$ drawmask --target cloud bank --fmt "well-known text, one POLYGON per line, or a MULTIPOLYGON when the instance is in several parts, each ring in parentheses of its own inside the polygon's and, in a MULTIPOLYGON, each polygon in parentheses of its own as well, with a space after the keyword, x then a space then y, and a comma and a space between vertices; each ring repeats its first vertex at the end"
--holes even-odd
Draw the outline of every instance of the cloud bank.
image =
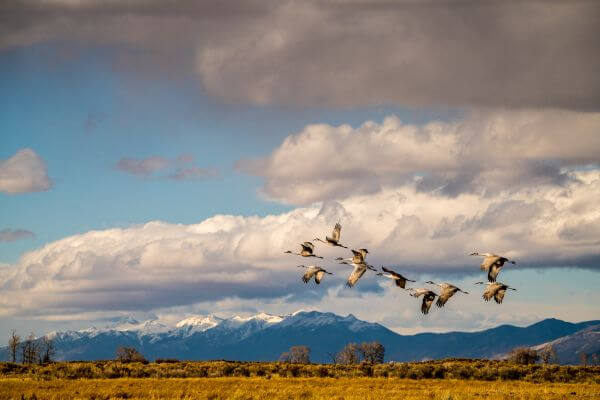
POLYGON ((45 162, 39 155, 32 150, 27 148, 19 150, 15 155, 5 160, 0 160, 0 192, 15 194, 43 191, 50 189, 53 183, 48 176, 45 162))
MULTIPOLYGON (((370 249, 369 261, 374 265, 393 264, 413 274, 479 273, 478 260, 465 255, 473 251, 498 251, 518 260, 517 266, 510 268, 564 266, 597 269, 600 258, 600 242, 597 235, 600 218, 596 199, 600 198, 600 170, 568 172, 570 177, 562 186, 523 187, 509 194, 503 191, 490 198, 467 192, 454 197, 419 191, 416 181, 393 189, 384 189, 373 195, 355 196, 298 208, 286 213, 261 217, 218 215, 196 224, 184 225, 157 222, 121 229, 94 231, 68 237, 25 254, 18 263, 0 270, 0 315, 63 316, 84 312, 148 310, 194 304, 199 302, 234 301, 241 308, 247 302, 293 299, 301 294, 305 302, 307 286, 300 284, 298 264, 308 262, 302 258, 283 254, 284 250, 295 248, 299 242, 327 234, 338 219, 343 222, 342 241, 351 246, 370 249)), ((330 288, 341 286, 349 272, 348 268, 333 261, 341 251, 317 246, 317 253, 325 256, 324 264, 334 272, 312 295, 317 301, 330 288)), ((365 292, 382 290, 370 274, 353 289, 342 289, 342 295, 353 297, 365 292)))
POLYGON ((562 187, 575 176, 567 172, 575 168, 591 167, 597 168, 600 162, 600 113, 585 113, 556 110, 540 111, 506 111, 472 112, 464 119, 453 122, 433 122, 423 125, 405 124, 395 117, 386 118, 381 124, 370 121, 354 129, 348 125, 334 126, 323 124, 307 126, 303 131, 288 137, 269 155, 260 159, 242 161, 237 164, 240 170, 262 177, 265 181, 262 192, 267 198, 290 204, 304 204, 378 192, 387 187, 395 187, 415 181, 418 190, 453 197, 466 193, 487 197, 543 186, 562 187))
POLYGON ((600 108, 600 55, 597 49, 597 38, 600 34, 600 3, 592 1, 471 2, 338 0, 334 1, 230 1, 222 3, 187 1, 174 2, 125 0, 121 1, 13 0, 0 4, 0 49, 16 48, 39 43, 57 42, 72 46, 108 45, 127 50, 118 54, 115 65, 138 75, 150 70, 171 75, 178 72, 196 72, 207 92, 228 101, 267 104, 354 106, 385 104, 420 105, 539 107, 596 110, 600 108))

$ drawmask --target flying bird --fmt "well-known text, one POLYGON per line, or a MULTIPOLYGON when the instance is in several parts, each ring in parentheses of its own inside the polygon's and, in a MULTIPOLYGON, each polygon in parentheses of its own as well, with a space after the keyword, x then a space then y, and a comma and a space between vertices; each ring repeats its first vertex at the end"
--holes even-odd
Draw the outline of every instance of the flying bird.
POLYGON ((353 266, 354 268, 347 281, 346 285, 349 287, 353 287, 362 276, 368 269, 375 271, 378 271, 370 265, 364 262, 358 263, 354 263, 346 261, 343 261, 339 264, 345 264, 353 266))
POLYGON ((482 271, 488 271, 488 280, 491 282, 495 282, 497 277, 505 262, 516 264, 516 261, 509 259, 505 257, 490 253, 481 253, 475 252, 470 254, 470 256, 481 256, 485 257, 480 267, 482 271))
POLYGON ((363 248, 362 249, 356 250, 352 249, 353 257, 351 258, 345 258, 339 257, 335 260, 346 261, 346 263, 353 263, 357 264, 364 263, 366 259, 367 254, 369 253, 367 249, 363 248))
POLYGON ((300 253, 295 253, 290 250, 283 252, 286 254, 292 254, 299 255, 305 257, 314 257, 322 259, 324 258, 313 254, 314 249, 314 245, 310 242, 305 242, 301 244, 300 245, 302 249, 300 253))
POLYGON ((469 292, 464 291, 457 287, 451 284, 443 282, 439 284, 431 281, 427 281, 426 283, 434 285, 440 287, 441 291, 438 297, 436 304, 439 308, 443 307, 445 304, 455 293, 460 292, 467 294, 469 292))
POLYGON ((428 314, 429 311, 434 300, 437 295, 436 293, 428 289, 424 288, 419 288, 415 289, 413 288, 407 289, 412 292, 410 295, 417 298, 423 294, 423 298, 421 308, 421 312, 424 314, 428 314))
POLYGON ((336 247, 349 248, 339 243, 341 232, 341 226, 339 222, 335 224, 331 237, 327 236, 326 235, 325 240, 323 240, 319 238, 315 238, 314 241, 318 241, 327 244, 331 246, 336 247))
POLYGON ((319 266, 311 265, 307 266, 303 265, 298 265, 298 267, 306 268, 306 271, 301 278, 304 283, 308 283, 314 275, 314 280, 316 284, 320 284, 320 283, 324 276, 324 274, 332 274, 323 268, 319 266))
POLYGON ((497 282, 476 282, 476 284, 484 284, 488 286, 484 291, 482 297, 486 302, 490 300, 493 297, 496 303, 501 304, 507 289, 516 291, 516 289, 509 286, 505 284, 497 282))
POLYGON ((394 280, 396 285, 397 286, 404 289, 407 281, 410 282, 414 282, 416 281, 412 280, 406 278, 402 275, 392 270, 385 268, 387 267, 381 266, 382 270, 388 274, 385 274, 381 272, 377 273, 377 275, 386 277, 394 280))

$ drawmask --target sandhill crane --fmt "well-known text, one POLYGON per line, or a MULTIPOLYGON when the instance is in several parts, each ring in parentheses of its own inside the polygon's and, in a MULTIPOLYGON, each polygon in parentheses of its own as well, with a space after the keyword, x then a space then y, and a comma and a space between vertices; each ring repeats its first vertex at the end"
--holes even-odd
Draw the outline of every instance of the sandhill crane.
POLYGON ((351 263, 357 263, 355 264, 363 263, 365 262, 367 254, 369 253, 367 249, 363 248, 362 249, 356 250, 352 249, 353 257, 351 258, 344 258, 340 257, 336 258, 336 260, 345 261, 351 263))
POLYGON ((506 290, 508 289, 516 291, 516 289, 509 286, 505 284, 497 282, 476 282, 476 284, 484 284, 488 286, 484 291, 482 297, 485 301, 489 301, 493 297, 496 303, 501 304, 503 300, 506 290))
POLYGON ((377 275, 386 277, 394 280, 396 285, 397 286, 404 289, 407 281, 410 282, 414 282, 416 281, 412 280, 406 278, 400 274, 383 266, 382 265, 382 270, 388 274, 380 273, 382 272, 377 273, 377 275))
POLYGON ((353 287, 366 271, 368 269, 375 271, 378 271, 370 265, 364 262, 359 263, 355 263, 346 261, 343 261, 339 264, 345 264, 353 266, 354 268, 347 281, 346 285, 349 287, 353 287))
POLYGON ((314 241, 318 241, 327 244, 331 246, 336 247, 349 248, 339 243, 341 232, 341 226, 339 222, 337 222, 333 230, 332 235, 331 237, 327 236, 325 237, 325 241, 319 238, 315 238, 314 241))
POLYGON ((314 280, 316 284, 320 284, 320 283, 324 276, 324 274, 332 274, 323 268, 319 266, 311 265, 307 266, 303 265, 298 265, 298 267, 305 268, 307 269, 301 278, 304 283, 308 283, 314 275, 314 280))
POLYGON ((422 301, 421 310, 422 314, 428 314, 431 306, 437 295, 436 293, 428 289, 424 288, 411 288, 407 290, 413 292, 410 295, 417 298, 422 295, 424 296, 422 301))
POLYGON ((305 242, 301 244, 300 245, 302 249, 300 253, 295 253, 290 250, 283 252, 286 254, 292 254, 299 255, 305 257, 314 257, 322 259, 324 258, 313 254, 314 249, 314 245, 310 242, 305 242))
POLYGON ((505 257, 490 253, 481 253, 475 252, 470 254, 470 256, 481 256, 485 257, 480 267, 482 271, 488 271, 488 280, 491 282, 495 282, 497 277, 505 262, 516 264, 516 261, 509 259, 505 257))
POLYGON ((443 282, 439 284, 431 281, 427 281, 426 283, 434 285, 440 287, 441 291, 436 304, 439 308, 443 307, 448 300, 457 292, 461 292, 467 294, 469 292, 464 291, 457 287, 451 284, 443 282))

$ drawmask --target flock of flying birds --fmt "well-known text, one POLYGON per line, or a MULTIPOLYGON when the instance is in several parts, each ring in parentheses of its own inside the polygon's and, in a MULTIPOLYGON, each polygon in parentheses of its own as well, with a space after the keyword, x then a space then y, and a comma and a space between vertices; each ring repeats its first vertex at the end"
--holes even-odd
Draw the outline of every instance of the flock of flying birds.
MULTIPOLYGON (((352 249, 353 256, 349 258, 336 257, 338 263, 352 266, 353 270, 348 278, 346 285, 350 288, 354 286, 367 270, 376 271, 377 275, 391 279, 395 282, 396 286, 409 292, 410 295, 416 298, 423 296, 421 310, 422 314, 428 314, 432 304, 437 296, 436 304, 440 309, 457 292, 469 294, 456 286, 445 282, 437 283, 430 281, 424 283, 437 286, 441 289, 439 294, 427 288, 406 288, 406 282, 415 282, 392 270, 382 266, 380 272, 365 261, 369 250, 362 248, 357 250, 352 249)), ((501 304, 507 290, 517 290, 507 285, 496 281, 497 277, 506 262, 516 264, 516 262, 505 257, 494 254, 473 252, 470 256, 483 256, 484 260, 480 266, 482 271, 487 271, 488 282, 477 282, 476 284, 487 285, 482 297, 486 302, 493 298, 496 303, 501 304)), ((317 265, 299 265, 298 267, 307 269, 302 278, 303 283, 307 283, 314 277, 315 284, 319 284, 325 275, 332 273, 317 265)), ((331 237, 326 236, 324 240, 317 238, 312 240, 334 247, 349 248, 340 243, 341 227, 339 221, 334 227, 331 237)), ((293 254, 304 257, 324 258, 314 254, 315 245, 308 241, 300 244, 301 248, 300 252, 296 253, 290 250, 284 252, 287 254, 293 254)))

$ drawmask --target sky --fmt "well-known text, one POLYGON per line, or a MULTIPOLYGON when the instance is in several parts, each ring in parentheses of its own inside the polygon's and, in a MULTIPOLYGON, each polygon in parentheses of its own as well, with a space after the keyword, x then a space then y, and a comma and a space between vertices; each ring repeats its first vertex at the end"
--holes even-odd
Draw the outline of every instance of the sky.
POLYGON ((227 2, 135 0, 10 0, 0 5, 0 331, 1 342, 16 328, 22 334, 85 328, 122 316, 173 322, 193 314, 246 315, 262 312, 281 315, 303 309, 329 311, 383 324, 399 333, 484 329, 504 323, 526 325, 547 317, 576 321, 600 319, 600 76, 600 54, 596 49, 600 28, 600 5, 593 1, 552 2, 390 1, 233 1, 227 2), (350 269, 334 260, 350 251, 317 245, 315 252, 326 257, 320 263, 333 273, 319 285, 301 283, 299 265, 314 261, 282 253, 304 241, 328 235, 338 220, 342 226, 341 242, 352 248, 369 248, 368 263, 390 266, 423 284, 428 280, 452 282, 470 294, 454 296, 444 308, 423 316, 417 301, 385 279, 368 272, 353 289, 343 286, 350 269), (484 303, 477 281, 485 280, 474 251, 498 253, 518 261, 504 268, 498 280, 515 287, 501 305, 484 303))

